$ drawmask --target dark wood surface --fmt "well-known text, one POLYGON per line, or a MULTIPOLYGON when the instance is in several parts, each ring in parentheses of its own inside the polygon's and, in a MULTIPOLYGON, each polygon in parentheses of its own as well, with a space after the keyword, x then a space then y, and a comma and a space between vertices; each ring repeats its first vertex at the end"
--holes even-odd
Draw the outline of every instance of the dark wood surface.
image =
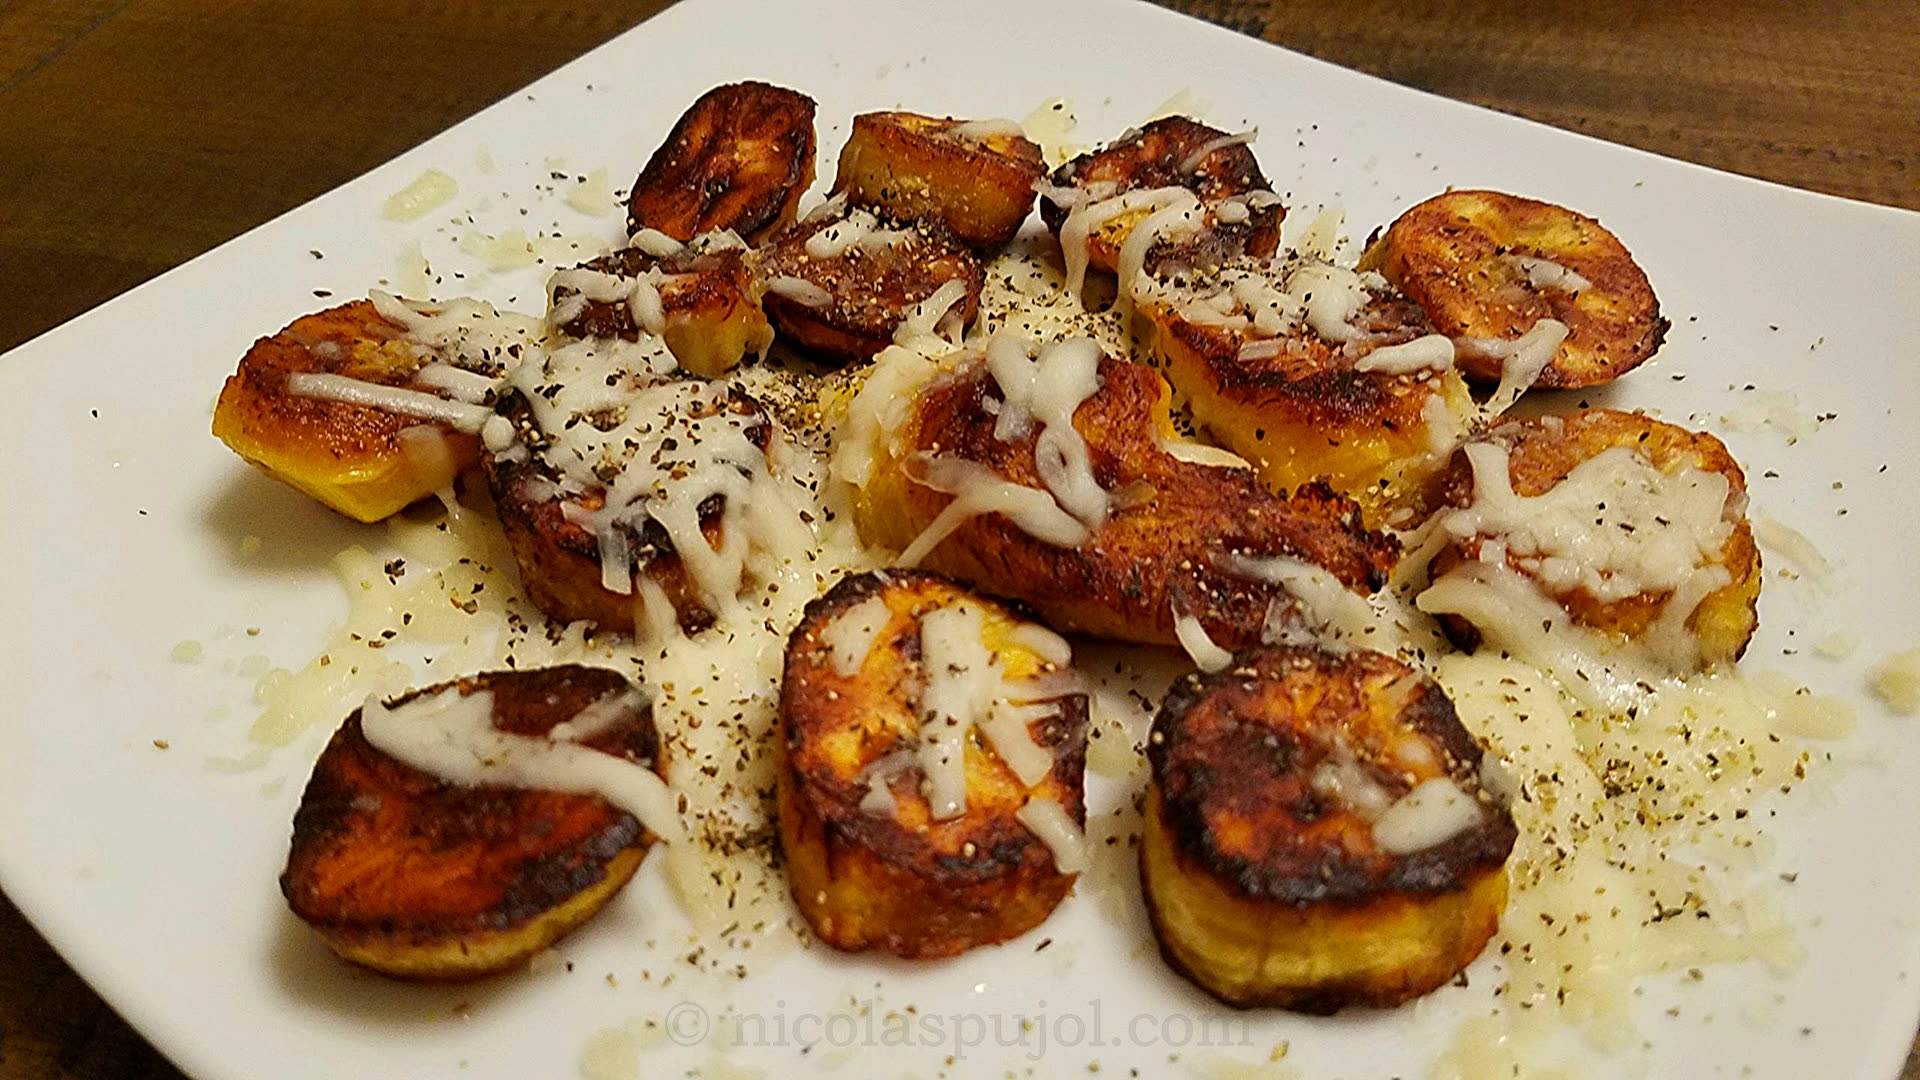
MULTIPOLYGON (((490 0, 308 0, 295 4, 217 0, 0 0, 0 352, 373 167, 650 15, 662 0, 490 0)), ((1492 0, 1362 0, 1349 4, 1171 0, 1171 6, 1328 60, 1449 96, 1708 165, 1854 198, 1920 209, 1920 4, 1911 0, 1810 4, 1790 0, 1684 3, 1599 0, 1581 5, 1492 0)), ((0 1078, 7 1080, 179 1080, 179 1075, 90 991, 0 897, 0 1078)), ((1902 1074, 1920 1080, 1920 1056, 1902 1074)))

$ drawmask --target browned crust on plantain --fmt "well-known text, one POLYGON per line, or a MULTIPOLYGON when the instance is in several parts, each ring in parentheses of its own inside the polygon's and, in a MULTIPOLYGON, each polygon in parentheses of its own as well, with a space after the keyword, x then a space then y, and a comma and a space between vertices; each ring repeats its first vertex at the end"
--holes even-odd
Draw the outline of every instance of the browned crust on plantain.
MULTIPOLYGON (((1167 430, 1168 391, 1152 368, 1104 356, 1100 363, 1101 389, 1079 407, 1073 421, 1088 445, 1093 476, 1109 492, 1139 492, 1139 502, 1118 507, 1095 538, 1079 548, 1059 548, 1034 538, 997 513, 971 518, 928 554, 921 564, 995 594, 1023 600, 1055 627, 1128 641, 1175 644, 1175 610, 1195 617, 1213 640, 1231 649, 1259 642, 1270 602, 1293 600, 1281 587, 1234 574, 1222 565, 1230 555, 1294 557, 1319 565, 1357 593, 1377 591, 1399 552, 1393 539, 1363 527, 1356 505, 1320 484, 1305 484, 1286 498, 1274 495, 1250 472, 1179 461, 1157 442, 1167 430)), ((1013 483, 1043 489, 1034 458, 1034 434, 1012 442, 994 438, 995 419, 984 404, 1001 396, 997 385, 981 364, 923 390, 903 439, 907 452, 934 451, 983 464, 1013 483)), ((899 478, 887 513, 897 516, 896 544, 903 547, 952 500, 951 496, 899 478)))
MULTIPOLYGON (((641 601, 638 589, 626 596, 605 588, 599 542, 592 532, 564 515, 555 472, 540 459, 539 448, 543 442, 526 404, 516 393, 505 398, 500 411, 515 425, 530 452, 524 455, 485 455, 484 467, 502 529, 515 558, 523 591, 543 614, 566 623, 583 619, 604 628, 631 633, 641 601)), ((679 626, 690 633, 706 628, 714 619, 664 529, 649 518, 644 526, 627 534, 635 579, 646 576, 658 584, 674 608, 679 626)), ((735 388, 728 397, 732 408, 741 415, 761 417, 762 422, 750 429, 750 438, 764 450, 771 444, 772 428, 756 400, 735 388)), ((702 531, 709 543, 718 544, 723 528, 724 499, 716 494, 699 506, 702 531)), ((589 511, 605 505, 602 491, 567 497, 589 511)))
MULTIPOLYGON (((1568 339, 1534 385, 1543 389, 1573 389, 1605 383, 1640 365, 1656 351, 1669 327, 1645 274, 1618 238, 1594 219, 1551 203, 1492 191, 1462 190, 1438 195, 1405 211, 1370 249, 1360 265, 1380 272, 1424 308, 1436 326, 1450 337, 1517 339, 1541 319, 1553 318, 1568 326, 1568 339), (1502 255, 1546 258, 1586 278, 1592 285, 1576 295, 1560 289, 1534 287, 1502 255)), ((1462 349, 1458 364, 1469 379, 1497 383, 1502 362, 1462 349)))
MULTIPOLYGON (((1558 417, 1507 418, 1475 439, 1507 447, 1512 489, 1523 497, 1539 496, 1559 483, 1580 464, 1613 447, 1631 447, 1655 469, 1670 475, 1688 467, 1722 474, 1729 481, 1729 501, 1744 507, 1748 491, 1742 469, 1723 443, 1711 434, 1692 431, 1639 414, 1594 408, 1558 417)), ((1730 582, 1706 596, 1686 623, 1700 641, 1703 664, 1730 663, 1741 657, 1757 626, 1761 560, 1748 520, 1741 512, 1716 561, 1728 571, 1730 582)), ((1634 638, 1655 623, 1673 592, 1644 592, 1612 602, 1601 602, 1583 587, 1551 597, 1578 623, 1619 638, 1634 638)), ((1473 471, 1462 448, 1428 484, 1425 496, 1426 512, 1469 505, 1473 494, 1473 471)), ((1430 563, 1430 576, 1437 578, 1462 562, 1478 559, 1483 539, 1475 535, 1449 544, 1430 563)), ((1453 615, 1440 619, 1449 636, 1465 649, 1477 647, 1479 635, 1470 624, 1453 615)), ((1507 564, 1518 573, 1528 573, 1511 554, 1507 564)))
MULTIPOLYGON (((1080 155, 1057 168, 1049 179, 1054 186, 1086 189, 1097 199, 1130 191, 1179 186, 1192 191, 1205 204, 1255 192, 1273 191, 1249 146, 1238 143, 1214 149, 1198 161, 1190 172, 1181 168, 1200 150, 1229 134, 1180 115, 1155 120, 1099 150, 1080 155)), ((1284 209, 1274 205, 1252 209, 1248 223, 1214 226, 1212 244, 1230 240, 1235 252, 1265 259, 1277 251, 1284 209)), ((1088 238, 1091 265, 1113 270, 1125 232, 1116 236, 1102 230, 1088 238)), ((1184 255, 1171 254, 1180 246, 1160 243, 1148 260, 1151 266, 1166 253, 1178 261, 1201 264, 1219 260, 1217 252, 1210 260, 1191 251, 1184 255)), ((1042 220, 1058 235, 1068 211, 1049 199, 1039 201, 1042 220)))
MULTIPOLYGON (((329 373, 387 386, 405 386, 424 363, 421 353, 403 339, 404 329, 383 318, 368 300, 357 300, 296 319, 277 334, 257 340, 225 382, 215 408, 212 432, 253 466, 362 521, 379 520, 451 481, 452 476, 428 476, 406 458, 398 433, 432 423, 381 409, 293 394, 287 390, 288 376, 297 373, 329 373)), ((477 465, 480 449, 477 437, 441 428, 455 473, 477 465)))
POLYGON ((1191 674, 1174 682, 1156 718, 1147 753, 1179 845, 1206 870, 1251 898, 1295 904, 1368 901, 1382 891, 1423 893, 1453 891, 1478 870, 1503 864, 1516 835, 1510 818, 1490 813, 1481 825, 1433 848, 1396 858, 1375 848, 1367 821, 1316 796, 1307 775, 1326 754, 1324 739, 1310 732, 1339 730, 1369 745, 1384 745, 1404 729, 1440 753, 1445 767, 1431 775, 1448 775, 1465 790, 1476 791, 1481 752, 1440 687, 1390 656, 1366 650, 1337 653, 1313 647, 1270 646, 1244 652, 1226 669, 1211 675, 1191 674), (1369 707, 1369 698, 1400 678, 1417 680, 1407 702, 1389 717, 1369 707), (1225 819, 1246 825, 1229 830, 1218 827, 1225 819))
POLYGON ((937 221, 962 242, 979 249, 996 249, 1011 240, 1033 208, 1035 184, 1046 174, 1039 147, 1022 135, 968 135, 955 132, 964 122, 896 111, 856 115, 851 134, 840 155, 833 192, 848 192, 856 204, 872 206, 897 219, 937 221))
MULTIPOLYGON (((291 850, 280 886, 293 911, 347 959, 396 976, 430 979, 472 978, 515 967, 590 916, 634 872, 652 838, 635 818, 596 796, 496 787, 449 785, 385 755, 366 742, 357 709, 335 734, 319 758, 294 818, 291 850)), ((496 729, 537 737, 596 702, 630 688, 618 672, 571 665, 533 671, 480 674, 402 695, 394 705, 456 686, 462 694, 492 691, 496 729)), ((584 744, 656 769, 660 745, 647 709, 584 744)))
MULTIPOLYGON (((626 278, 635 278, 657 268, 666 276, 657 286, 666 320, 661 336, 683 369, 710 378, 726 374, 749 352, 762 352, 772 341, 773 329, 759 303, 759 290, 741 250, 689 251, 665 257, 654 257, 637 248, 626 248, 587 262, 582 268, 626 278)), ((635 342, 642 336, 628 303, 589 300, 580 315, 558 328, 563 335, 576 338, 619 338, 635 342)), ((573 289, 556 288, 552 300, 556 306, 574 294, 573 289)))
POLYGON ((759 82, 743 82, 716 87, 703 95, 684 113, 636 179, 628 204, 629 233, 650 227, 684 242, 703 232, 730 229, 752 243, 792 221, 799 199, 814 177, 816 103, 805 94, 759 82))
POLYGON ((910 239, 872 251, 856 246, 832 258, 815 259, 806 252, 807 239, 840 223, 838 217, 797 223, 758 252, 757 271, 763 285, 779 277, 796 278, 824 289, 831 299, 820 308, 803 304, 772 289, 764 290, 761 301, 784 343, 801 347, 820 358, 840 363, 865 362, 892 343, 893 335, 912 308, 952 280, 965 282, 967 296, 952 308, 971 324, 986 277, 980 259, 936 224, 913 223, 910 239))
POLYGON ((1444 459, 1431 448, 1432 423, 1426 407, 1437 397, 1456 415, 1472 407, 1459 376, 1447 371, 1396 373, 1356 370, 1357 362, 1375 349, 1404 343, 1433 332, 1420 307, 1397 293, 1374 291, 1353 322, 1370 337, 1363 343, 1335 344, 1301 324, 1282 335, 1283 352, 1270 357, 1242 358, 1241 346, 1257 339, 1251 330, 1190 321, 1164 300, 1141 302, 1140 310, 1154 327, 1156 362, 1202 424, 1225 446, 1251 463, 1271 489, 1284 492, 1313 479, 1324 479, 1333 489, 1358 501, 1370 522, 1378 523, 1444 459))
POLYGON ((1152 775, 1148 806, 1150 839, 1142 848, 1148 900, 1164 955, 1189 978, 1233 1006, 1276 1005, 1305 1012, 1330 1012, 1347 1005, 1392 1006, 1440 985, 1476 956, 1494 931, 1504 895, 1504 863, 1518 834, 1507 812, 1482 795, 1480 822, 1425 850, 1397 855, 1379 849, 1370 823, 1353 809, 1315 790, 1311 777, 1340 738, 1395 799, 1430 777, 1447 776, 1463 791, 1477 795, 1480 751, 1438 685, 1393 658, 1367 651, 1336 653, 1313 647, 1271 647, 1242 652, 1227 670, 1177 680, 1157 716, 1147 749, 1152 775), (1215 917, 1283 950, 1301 949, 1258 966, 1262 974, 1285 966, 1294 975, 1263 986, 1263 974, 1246 982, 1214 977, 1213 961, 1232 971, 1237 956, 1213 956, 1208 950, 1246 945, 1210 938, 1202 920, 1170 926, 1161 906, 1175 902, 1183 913, 1215 917), (1428 753, 1413 759, 1398 750, 1415 739, 1428 753))
POLYGON ((1028 790, 999 758, 974 745, 967 750, 968 808, 960 817, 935 822, 911 770, 891 786, 897 809, 890 818, 861 809, 867 787, 858 774, 874 762, 913 743, 920 686, 918 623, 926 612, 964 600, 1012 622, 1022 616, 930 572, 890 570, 849 576, 811 604, 788 642, 780 706, 778 796, 785 858, 796 903, 822 940, 845 951, 878 948, 909 958, 949 956, 980 945, 1009 940, 1040 924, 1070 891, 1076 875, 1059 873, 1047 846, 1013 816, 1029 795, 1055 799, 1077 825, 1085 822, 1083 787, 1087 702, 1083 693, 1058 697, 1056 712, 1029 725, 1036 743, 1054 753, 1054 770, 1028 790), (835 618, 874 595, 886 600, 893 619, 879 635, 860 671, 844 677, 831 665, 820 633, 835 618))

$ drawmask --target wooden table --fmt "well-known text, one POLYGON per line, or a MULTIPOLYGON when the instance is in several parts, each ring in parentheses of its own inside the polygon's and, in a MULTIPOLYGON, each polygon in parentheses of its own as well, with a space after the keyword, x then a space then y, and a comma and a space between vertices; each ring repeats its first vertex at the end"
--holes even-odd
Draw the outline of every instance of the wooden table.
MULTIPOLYGON (((317 0, 275 5, 237 0, 14 0, 0 5, 0 352, 379 164, 653 13, 661 0, 556 4, 541 0, 317 0)), ((1604 0, 1578 5, 1480 0, 1369 0, 1329 5, 1235 0, 1171 0, 1172 6, 1290 47, 1424 89, 1708 165, 1855 198, 1920 209, 1920 5, 1908 0, 1808 5, 1786 0, 1683 4, 1604 0)), ((178 1080, 179 1075, 88 990, 4 899, 0 899, 0 1075, 11 1080, 178 1080)), ((1920 1053, 1902 1075, 1920 1080, 1920 1053)))

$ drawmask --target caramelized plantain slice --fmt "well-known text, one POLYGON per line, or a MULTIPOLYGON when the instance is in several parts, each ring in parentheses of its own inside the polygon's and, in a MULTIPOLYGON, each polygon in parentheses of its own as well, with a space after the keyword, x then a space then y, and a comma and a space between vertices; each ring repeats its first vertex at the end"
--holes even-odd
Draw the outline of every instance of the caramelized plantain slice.
MULTIPOLYGON (((1527 597, 1548 600, 1575 623, 1620 643, 1640 642, 1665 666, 1681 673, 1738 660, 1756 628, 1761 563, 1746 514, 1746 484, 1740 467, 1719 439, 1634 413, 1588 409, 1571 415, 1505 420, 1461 447, 1427 488, 1434 553, 1428 573, 1443 590, 1421 597, 1420 606, 1441 615, 1449 634, 1466 648, 1478 645, 1482 629, 1496 630, 1502 647, 1525 649, 1523 643, 1509 640, 1509 621, 1524 609, 1504 598, 1490 608, 1457 602, 1469 581, 1494 590, 1519 585, 1527 597)), ((1525 617, 1528 634, 1539 624, 1525 617)))
POLYGON ((274 336, 258 339, 225 382, 213 416, 212 432, 251 465, 359 521, 377 521, 451 484, 457 474, 479 462, 479 439, 440 424, 370 406, 290 392, 288 377, 303 373, 333 375, 382 386, 405 387, 432 356, 405 338, 406 328, 383 317, 370 301, 360 300, 301 317, 274 336))
MULTIPOLYGON (((1030 606, 1055 628, 1130 641, 1173 645, 1182 618, 1193 618, 1212 640, 1231 649, 1258 642, 1275 608, 1295 605, 1289 592, 1244 570, 1247 560, 1290 560, 1322 567, 1344 587, 1364 595, 1379 588, 1399 549, 1391 539, 1362 527, 1358 507, 1319 484, 1305 484, 1287 498, 1271 494, 1250 471, 1174 456, 1169 394, 1163 380, 1150 367, 1099 356, 1096 389, 1073 409, 1071 424, 1085 442, 1088 471, 1111 507, 1098 527, 1045 540, 983 500, 996 492, 1059 514, 1036 454, 1043 431, 996 435, 1008 395, 982 359, 972 359, 916 388, 902 388, 888 368, 876 372, 852 407, 853 425, 842 440, 859 440, 866 409, 899 413, 897 421, 881 424, 869 451, 875 460, 864 476, 835 469, 856 483, 855 521, 864 541, 918 554, 921 565, 1030 606), (979 509, 946 532, 928 530, 961 498, 979 509), (903 408, 890 399, 911 394, 911 405, 903 408)), ((1092 347, 1085 339, 1051 348, 1092 347)), ((913 363, 913 357, 896 357, 888 365, 913 363)))
POLYGON ((1154 281, 1137 292, 1137 309, 1151 324, 1154 357, 1193 415, 1220 443, 1253 464, 1269 488, 1282 493, 1317 479, 1358 502, 1370 524, 1385 522, 1442 463, 1476 411, 1464 382, 1452 365, 1452 344, 1435 336, 1421 309, 1373 275, 1363 275, 1314 260, 1301 260, 1284 267, 1241 261, 1204 274, 1154 281), (1327 296, 1345 296, 1344 305, 1326 305, 1327 296))
POLYGON ((705 628, 733 601, 744 566, 724 557, 750 527, 742 508, 754 478, 765 475, 773 427, 757 400, 727 384, 675 379, 648 372, 645 351, 584 341, 551 354, 546 385, 563 387, 549 395, 541 389, 519 390, 505 397, 500 408, 519 434, 516 443, 485 455, 486 476, 527 597, 547 616, 656 638, 676 625, 687 632, 705 628))
POLYGON ((1517 835, 1510 816, 1478 787, 1480 752, 1437 683, 1395 660, 1371 651, 1332 652, 1311 647, 1270 647, 1241 654, 1226 671, 1176 681, 1156 719, 1147 747, 1151 770, 1141 847, 1142 882, 1152 923, 1167 963, 1228 1005, 1329 1013, 1350 1005, 1395 1006, 1439 987, 1473 960, 1496 931, 1506 896, 1504 864, 1517 835))
POLYGON ((905 957, 939 957, 1014 938, 1042 922, 1070 890, 1082 861, 1087 700, 1070 668, 1067 643, 1001 606, 929 573, 883 571, 846 578, 810 606, 788 642, 780 705, 778 788, 781 836, 794 899, 821 940, 844 950, 883 949, 905 957))
POLYGON ((760 305, 758 285, 746 265, 744 249, 694 243, 675 253, 657 256, 639 248, 628 248, 597 258, 576 269, 556 273, 550 283, 552 294, 549 320, 564 334, 575 338, 614 337, 637 342, 643 332, 661 336, 681 369, 704 378, 718 378, 737 366, 748 353, 763 354, 773 341, 773 329, 760 305))
POLYGON ((1443 334, 1470 341, 1461 350, 1461 367, 1471 379, 1488 382, 1500 380, 1502 344, 1518 338, 1543 319, 1554 319, 1568 327, 1568 336, 1534 385, 1544 389, 1581 388, 1611 381, 1642 363, 1658 348, 1668 327, 1646 275, 1619 240, 1595 220, 1555 204, 1496 192, 1450 191, 1409 208, 1369 247, 1360 266, 1376 270, 1422 306, 1443 334))
MULTIPOLYGON (((1227 252, 1268 259, 1277 251, 1284 209, 1244 139, 1180 116, 1169 116, 1129 132, 1108 146, 1072 159, 1053 171, 1051 185, 1076 193, 1070 199, 1057 192, 1041 198, 1040 209, 1044 222, 1068 245, 1066 225, 1074 207, 1110 200, 1128 193, 1183 188, 1211 210, 1205 235, 1213 246, 1231 245, 1227 252), (1230 201, 1238 208, 1222 214, 1219 205, 1230 201)), ((1117 269, 1128 234, 1153 211, 1144 207, 1121 210, 1090 226, 1084 238, 1085 264, 1109 271, 1117 269)), ((1158 261, 1167 244, 1162 240, 1148 256, 1149 265, 1158 261)), ((1185 262, 1195 262, 1196 253, 1174 256, 1185 262)))
POLYGON ((628 204, 630 234, 650 228, 684 242, 702 233, 729 229, 753 243, 792 222, 800 196, 813 183, 815 159, 814 100, 798 92, 757 82, 744 82, 716 87, 703 95, 684 113, 636 179, 628 204))
POLYGON ((978 249, 996 249, 1012 239, 1033 208, 1035 185, 1046 173, 1039 148, 1012 125, 1004 129, 992 121, 967 122, 897 111, 862 114, 854 118, 852 131, 840 155, 833 192, 846 192, 854 204, 872 207, 893 218, 936 221, 960 241, 978 249))
MULTIPOLYGON (((357 709, 330 740, 317 762, 294 819, 292 845, 280 886, 289 904, 342 958, 385 974, 409 978, 450 980, 473 978, 517 967, 596 913, 633 875, 654 838, 636 819, 598 796, 510 787, 452 785, 386 755, 369 742, 357 709)), ((619 673, 577 665, 533 671, 488 673, 409 693, 389 704, 394 709, 453 689, 462 697, 489 693, 493 730, 544 742, 558 724, 578 720, 591 708, 601 715, 582 745, 658 772, 662 767, 650 709, 619 673)))
POLYGON ((965 285, 965 297, 951 308, 971 323, 985 279, 981 260, 937 225, 925 223, 894 225, 863 209, 834 210, 832 202, 757 252, 764 306, 783 340, 833 362, 865 362, 887 346, 912 309, 951 281, 965 285))

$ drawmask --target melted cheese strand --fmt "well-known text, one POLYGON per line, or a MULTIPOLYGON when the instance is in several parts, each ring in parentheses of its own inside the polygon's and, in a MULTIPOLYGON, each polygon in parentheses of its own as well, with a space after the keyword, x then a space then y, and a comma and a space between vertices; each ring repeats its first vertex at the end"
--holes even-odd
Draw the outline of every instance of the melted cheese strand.
POLYGON ((1022 784, 1031 787, 1045 779, 1054 768, 1054 754, 1034 740, 1031 734, 1030 723, 1052 717, 1059 709, 1050 703, 1016 704, 1001 700, 994 703, 976 724, 994 750, 1022 784))
POLYGON ((1176 639, 1197 667, 1202 671, 1210 674, 1224 669, 1232 663, 1233 654, 1215 643, 1195 616, 1190 613, 1176 611, 1174 624, 1176 639))
POLYGON ((1254 127, 1239 133, 1220 136, 1201 145, 1179 164, 1178 171, 1183 174, 1193 174, 1205 160, 1215 152, 1237 146, 1248 145, 1258 138, 1258 128, 1254 127))
POLYGON ((840 613, 822 628, 819 639, 827 646, 830 666, 841 677, 852 677, 860 671, 881 633, 891 621, 892 613, 884 599, 878 595, 872 595, 840 613))
POLYGON ((1643 699, 1655 684, 1672 676, 1643 651, 1618 648, 1605 637, 1571 621, 1565 611, 1504 563, 1471 562, 1455 568, 1418 595, 1415 606, 1430 615, 1454 615, 1466 619, 1482 634, 1485 644, 1545 671, 1584 706, 1602 712, 1627 712, 1643 699))
POLYGON ((369 291, 369 299, 382 318, 403 328, 407 341, 465 368, 506 375, 519 365, 523 353, 536 349, 546 332, 540 321, 519 314, 498 312, 491 304, 463 297, 442 303, 412 303, 377 289, 369 291))
POLYGON ((1004 677, 999 658, 984 646, 984 610, 974 604, 960 603, 928 612, 921 620, 920 632, 922 660, 927 683, 923 694, 919 760, 927 781, 927 797, 932 818, 947 820, 964 813, 966 806, 965 753, 970 729, 985 719, 994 704, 1004 677))
POLYGON ((1374 842, 1389 855, 1402 856, 1437 846, 1477 825, 1483 819, 1479 803, 1446 776, 1434 776, 1422 781, 1406 794, 1386 808, 1372 824, 1374 842))
POLYGON ((414 382, 431 390, 438 391, 456 400, 477 405, 488 405, 503 381, 445 363, 435 362, 424 366, 414 373, 414 382))
POLYGON ((1523 273, 1529 285, 1536 289, 1554 289, 1574 294, 1591 288, 1592 284, 1588 279, 1562 264, 1540 257, 1521 255, 1506 255, 1504 259, 1523 273))
POLYGON ((1657 469, 1631 447, 1612 447, 1579 464, 1554 486, 1536 496, 1524 497, 1513 492, 1508 448, 1492 442, 1474 442, 1463 448, 1474 474, 1473 497, 1468 506, 1446 512, 1443 528, 1457 539, 1486 536, 1503 542, 1506 556, 1515 559, 1552 594, 1582 589, 1601 602, 1616 602, 1639 593, 1678 590, 1717 558, 1734 529, 1727 516, 1731 483, 1720 473, 1688 467, 1670 475, 1657 469))
MULTIPOLYGON (((1125 192, 1113 197, 1096 200, 1087 192, 1075 203, 1060 230, 1060 242, 1066 267, 1066 289, 1068 296, 1077 302, 1083 289, 1089 260, 1088 243, 1092 230, 1126 214, 1144 209, 1157 212, 1169 206, 1198 199, 1188 189, 1178 186, 1125 192)), ((1122 282, 1130 282, 1132 278, 1122 278, 1122 282)))
POLYGON ((819 309, 827 307, 832 303, 832 294, 824 287, 801 278, 785 275, 778 275, 765 280, 765 291, 786 298, 804 307, 819 309))
MULTIPOLYGON (((493 726, 493 695, 486 690, 463 696, 455 687, 388 710, 374 694, 361 708, 362 728, 369 743, 384 754, 448 783, 464 786, 505 786, 599 796, 638 819, 654 836, 670 844, 684 840, 684 831, 667 784, 651 769, 563 738, 535 738, 505 733, 493 726)), ((588 724, 605 725, 605 717, 588 717, 588 724)))
POLYGON ((1559 348, 1568 336, 1568 328, 1556 319, 1541 319, 1520 338, 1509 341, 1498 339, 1464 338, 1456 341, 1456 347, 1503 360, 1501 381, 1482 409, 1483 420, 1489 420, 1505 413, 1536 381, 1556 356, 1559 348))
POLYGON ((1034 447, 1037 472, 1061 508, 1094 533, 1105 524, 1111 500, 1092 473, 1088 446, 1072 422, 1078 407, 1099 390, 1100 347, 1090 338, 1077 337, 1046 347, 1035 360, 1029 354, 1034 344, 1011 330, 1002 330, 990 339, 987 349, 987 369, 1002 391, 1001 411, 995 422, 994 436, 1003 440, 1023 438, 1035 419, 1043 425, 1034 447))
POLYGON ((1349 269, 1326 263, 1308 262, 1300 265, 1288 275, 1286 291, 1299 298, 1304 305, 1304 319, 1312 330, 1330 342, 1342 343, 1361 340, 1366 335, 1350 324, 1370 297, 1360 275, 1349 269))
POLYGON ((1363 372, 1382 372, 1388 374, 1408 374, 1428 370, 1444 371, 1452 367, 1455 357, 1455 347, 1452 340, 1441 334, 1429 334, 1401 344, 1381 347, 1369 352, 1355 363, 1355 370, 1363 372))
POLYGON ((1088 860, 1084 833, 1056 799, 1040 797, 1031 798, 1015 813, 1015 817, 1046 845, 1052 854, 1056 870, 1064 874, 1079 873, 1087 869, 1088 860))
POLYGON ((294 395, 357 405, 434 421, 468 434, 476 434, 494 414, 492 408, 447 399, 419 391, 368 382, 332 373, 296 372, 287 377, 287 391, 294 395))
POLYGON ((1166 193, 1156 210, 1130 230, 1116 260, 1116 275, 1120 286, 1114 305, 1124 319, 1134 303, 1134 293, 1152 246, 1165 236, 1190 234, 1205 227, 1205 216, 1197 196, 1184 188, 1160 189, 1166 193))
POLYGON ((592 531, 599 542, 604 586, 621 596, 632 594, 632 540, 650 518, 664 530, 706 609, 724 621, 740 614, 737 597, 755 552, 802 550, 810 538, 786 485, 778 483, 754 433, 767 420, 757 412, 738 411, 729 383, 665 378, 655 373, 655 364, 672 360, 657 338, 638 349, 624 343, 577 342, 517 371, 512 380, 549 443, 540 453, 560 478, 560 495, 573 498, 567 517, 592 531), (710 541, 703 526, 702 507, 718 499, 720 534, 710 541), (576 500, 589 494, 602 497, 600 508, 586 511, 576 500))
POLYGON ((898 558, 898 566, 913 567, 965 521, 980 514, 997 513, 1032 536, 1057 547, 1076 547, 1087 542, 1093 535, 1084 525, 1061 509, 1050 493, 1009 482, 987 467, 961 458, 932 457, 921 452, 908 460, 917 466, 907 471, 910 478, 925 487, 956 496, 898 558))
POLYGON ((1322 566, 1286 556, 1256 557, 1232 553, 1222 560, 1222 567, 1235 575, 1281 587, 1298 603, 1295 611, 1272 611, 1262 634, 1266 643, 1310 644, 1331 641, 1388 652, 1421 647, 1439 647, 1442 643, 1438 629, 1416 611, 1405 610, 1388 595, 1376 597, 1383 606, 1352 591, 1322 566))
POLYGON ((912 308, 895 332, 894 338, 895 344, 930 356, 952 351, 957 344, 938 335, 937 328, 968 295, 967 282, 956 278, 944 282, 931 294, 912 308))

